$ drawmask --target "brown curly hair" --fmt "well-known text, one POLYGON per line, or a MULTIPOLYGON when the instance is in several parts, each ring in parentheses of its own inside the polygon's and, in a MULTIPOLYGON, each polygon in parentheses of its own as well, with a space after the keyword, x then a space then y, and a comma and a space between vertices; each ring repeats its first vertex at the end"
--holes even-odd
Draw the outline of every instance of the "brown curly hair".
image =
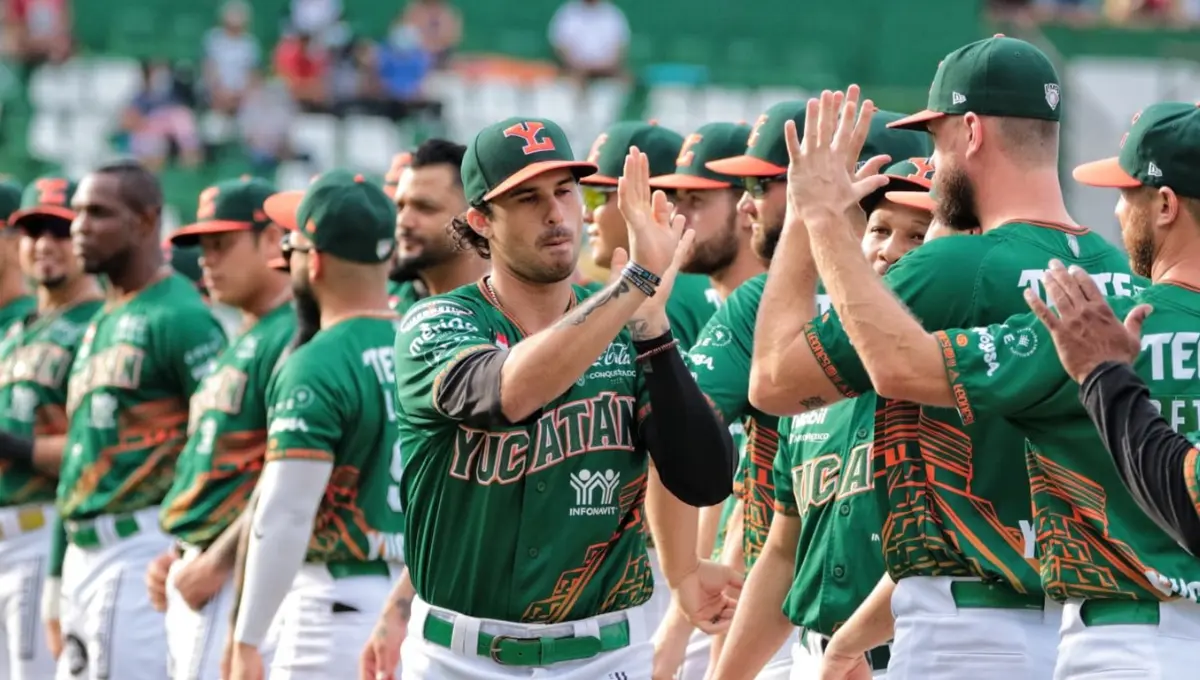
MULTIPOLYGON (((458 249, 462 251, 474 250, 485 260, 490 259, 490 245, 487 239, 475 231, 469 224, 464 213, 453 218, 447 227, 458 249)), ((488 217, 492 216, 491 208, 486 202, 471 206, 488 217)))

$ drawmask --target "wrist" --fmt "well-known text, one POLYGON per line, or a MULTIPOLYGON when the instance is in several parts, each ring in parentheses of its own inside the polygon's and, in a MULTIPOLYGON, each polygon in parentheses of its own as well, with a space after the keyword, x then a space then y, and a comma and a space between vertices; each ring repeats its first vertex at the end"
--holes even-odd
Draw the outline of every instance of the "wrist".
POLYGON ((686 567, 676 569, 672 569, 669 573, 664 567, 664 576, 670 589, 675 590, 692 575, 697 573, 701 565, 701 560, 697 557, 693 557, 686 567))

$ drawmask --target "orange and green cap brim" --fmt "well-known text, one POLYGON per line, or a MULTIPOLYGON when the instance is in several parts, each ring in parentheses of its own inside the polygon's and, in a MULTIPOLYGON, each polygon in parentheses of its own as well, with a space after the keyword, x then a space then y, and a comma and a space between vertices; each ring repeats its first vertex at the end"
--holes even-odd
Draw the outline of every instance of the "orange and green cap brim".
POLYGON ((675 131, 652 122, 634 121, 621 121, 610 126, 596 138, 586 159, 597 166, 596 172, 580 180, 582 184, 616 186, 623 173, 625 161, 631 147, 636 147, 646 155, 651 178, 676 172, 676 161, 684 141, 684 137, 675 131))
MULTIPOLYGON (((541 161, 525 166, 498 184, 483 196, 483 200, 489 201, 514 189, 525 182, 546 173, 561 169, 570 169, 580 181, 594 174, 597 168, 595 164, 582 161, 561 161, 541 161)), ((612 180, 612 184, 616 185, 616 180, 612 180)))
POLYGON ((687 174, 673 173, 650 179, 650 186, 655 189, 678 190, 706 190, 723 189, 732 187, 734 183, 687 174))
POLYGON ((932 213, 936 206, 936 201, 929 191, 889 191, 884 194, 885 199, 894 203, 932 213))
POLYGON ((708 169, 719 173, 739 177, 767 177, 780 175, 786 173, 787 168, 753 156, 744 154, 739 156, 713 161, 706 164, 708 169))
POLYGON ((1080 183, 1088 186, 1112 188, 1134 188, 1142 186, 1142 182, 1132 176, 1122 168, 1118 157, 1112 157, 1083 164, 1075 168, 1072 173, 1073 178, 1080 183))
POLYGON ((291 231, 298 231, 297 216, 299 206, 305 196, 305 192, 301 190, 294 190, 276 193, 264 200, 264 210, 269 218, 284 229, 291 231))

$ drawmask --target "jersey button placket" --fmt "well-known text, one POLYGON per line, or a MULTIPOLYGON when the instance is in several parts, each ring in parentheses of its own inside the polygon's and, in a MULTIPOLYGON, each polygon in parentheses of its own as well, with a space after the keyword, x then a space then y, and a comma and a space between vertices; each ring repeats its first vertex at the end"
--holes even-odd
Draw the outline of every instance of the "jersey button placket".
POLYGON ((838 510, 839 514, 844 517, 850 515, 851 511, 850 506, 848 502, 843 501, 840 505, 838 510))
POLYGON ((845 568, 840 565, 836 565, 833 569, 833 573, 834 577, 840 579, 845 576, 845 568))
POLYGON ((536 558, 539 553, 539 549, 532 547, 530 547, 527 552, 528 556, 531 558, 536 558))
POLYGON ((545 482, 540 481, 535 484, 535 488, 537 492, 542 493, 546 491, 547 486, 545 482))

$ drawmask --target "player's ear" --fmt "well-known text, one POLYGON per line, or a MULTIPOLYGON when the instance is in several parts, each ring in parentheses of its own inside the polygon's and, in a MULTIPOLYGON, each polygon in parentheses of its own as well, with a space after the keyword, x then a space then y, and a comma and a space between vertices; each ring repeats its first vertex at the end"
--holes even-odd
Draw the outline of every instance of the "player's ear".
POLYGON ((985 132, 985 128, 982 118, 973 112, 968 112, 961 117, 961 124, 962 128, 961 133, 965 138, 965 155, 968 157, 978 153, 984 142, 985 132))
POLYGON ((314 282, 322 276, 323 270, 323 262, 320 251, 311 250, 308 256, 309 258, 307 271, 310 282, 314 282))
POLYGON ((475 207, 468 207, 466 214, 466 221, 469 227, 478 235, 486 239, 491 239, 493 230, 490 216, 483 211, 475 207))
POLYGON ((1180 211, 1184 206, 1180 205, 1182 200, 1170 187, 1161 187, 1151 194, 1153 212, 1157 226, 1168 228, 1178 219, 1180 211))

